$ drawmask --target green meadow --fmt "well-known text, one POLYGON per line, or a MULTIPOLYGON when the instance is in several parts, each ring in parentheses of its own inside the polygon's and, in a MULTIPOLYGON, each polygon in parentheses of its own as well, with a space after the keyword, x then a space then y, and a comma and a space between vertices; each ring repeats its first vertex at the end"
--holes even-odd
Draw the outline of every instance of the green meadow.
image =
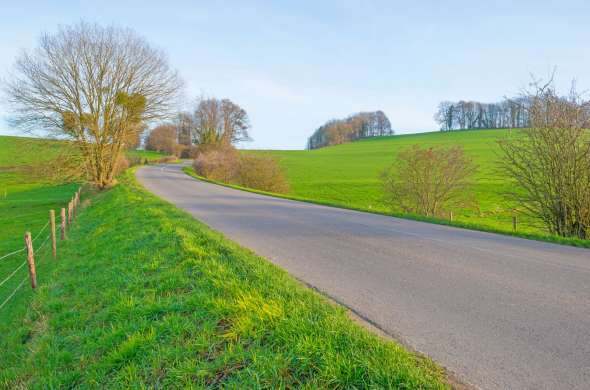
MULTIPOLYGON (((77 184, 56 184, 38 177, 30 168, 59 155, 61 146, 60 142, 19 137, 9 137, 1 136, 0 141, 0 257, 24 247, 24 232, 30 231, 35 239, 33 247, 39 247, 48 234, 48 229, 42 230, 48 221, 50 209, 55 209, 58 214, 61 207, 65 207, 77 188, 77 184)), ((20 267, 26 259, 26 254, 21 252, 0 260, 0 282, 4 282, 0 287, 0 306, 25 279, 18 292, 0 310, 0 350, 7 351, 7 342, 19 352, 27 350, 24 345, 16 342, 14 329, 19 327, 33 294, 29 284, 27 266, 20 267), (13 278, 5 279, 18 269, 13 278)), ((50 245, 47 241, 37 257, 37 270, 40 282, 46 281, 47 272, 53 265, 48 261, 50 245)))
MULTIPOLYGON (((39 175, 33 167, 39 167, 59 154, 63 144, 59 141, 20 137, 0 136, 0 257, 18 250, 24 248, 24 234, 27 230, 33 234, 35 248, 40 247, 48 235, 49 210, 54 209, 57 215, 62 207, 66 207, 79 185, 70 183, 56 183, 39 175)), ((26 312, 28 303, 32 300, 32 293, 27 280, 7 303, 0 310, 0 332, 3 336, 0 343, 4 351, 4 343, 17 335, 12 330, 20 324, 20 320, 26 312)), ((0 260, 0 306, 28 275, 26 266, 21 267, 26 257, 24 251, 0 260), (9 279, 4 281, 17 269, 16 273, 9 279)), ((37 255, 37 270, 39 282, 47 280, 47 272, 54 265, 50 260, 50 243, 46 242, 37 255)), ((160 153, 137 151, 132 154, 152 160, 164 157, 160 153)), ((26 345, 15 343, 15 348, 24 350, 26 345)), ((56 222, 59 224, 59 216, 56 222)))
MULTIPOLYGON (((473 205, 468 208, 453 210, 453 217, 456 224, 479 229, 512 233, 512 217, 515 212, 518 218, 518 232, 526 235, 540 238, 548 234, 539 222, 524 215, 516 207, 507 194, 513 189, 513 184, 498 167, 501 157, 498 141, 506 138, 519 136, 519 130, 495 129, 445 132, 435 132, 366 139, 340 145, 307 151, 255 151, 276 156, 284 170, 291 188, 290 196, 331 205, 389 214, 403 215, 402 210, 385 202, 380 175, 384 169, 393 163, 397 152, 404 148, 417 144, 423 147, 439 146, 446 147, 460 145, 476 164, 478 170, 473 179, 473 205)), ((570 239, 574 244, 585 245, 585 243, 570 239)), ((556 241, 569 242, 555 237, 556 241)), ((446 224, 444 215, 440 221, 446 224)))

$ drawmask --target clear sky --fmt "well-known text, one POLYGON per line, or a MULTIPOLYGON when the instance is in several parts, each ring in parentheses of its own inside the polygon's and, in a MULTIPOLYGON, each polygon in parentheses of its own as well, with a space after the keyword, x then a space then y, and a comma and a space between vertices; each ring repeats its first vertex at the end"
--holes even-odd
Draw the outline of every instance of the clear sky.
MULTIPOLYGON (((449 1, 267 1, 151 1, 103 0, 94 2, 3 0, 0 13, 0 77, 5 77, 20 50, 33 48, 41 31, 55 31, 57 26, 82 20, 130 27, 167 52, 173 67, 177 68, 185 81, 187 102, 202 94, 232 99, 246 109, 251 117, 253 141, 246 146, 253 148, 303 148, 308 135, 326 120, 365 110, 384 110, 398 134, 437 130, 432 116, 440 100, 468 99, 491 102, 516 93, 528 83, 531 73, 544 77, 557 66, 559 84, 576 77, 582 90, 590 87, 590 43, 590 1, 449 1)), ((0 121, 0 133, 16 133, 4 122, 0 121)), ((7 110, 0 104, 0 114, 4 116, 7 110)))

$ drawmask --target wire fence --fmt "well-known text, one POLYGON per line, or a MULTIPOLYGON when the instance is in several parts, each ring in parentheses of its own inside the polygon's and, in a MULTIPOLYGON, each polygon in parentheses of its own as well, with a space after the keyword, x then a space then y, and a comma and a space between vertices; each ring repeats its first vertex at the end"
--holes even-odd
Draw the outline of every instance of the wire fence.
MULTIPOLYGON (((30 279, 32 288, 35 289, 37 284, 36 275, 35 256, 38 255, 37 260, 42 259, 39 255, 50 241, 52 241, 52 253, 54 260, 57 255, 57 228, 55 214, 55 210, 50 210, 48 220, 32 239, 30 231, 25 233, 25 246, 16 250, 0 256, 0 261, 14 257, 20 257, 20 254, 26 252, 26 258, 23 262, 18 264, 7 276, 0 280, 0 287, 2 287, 16 276, 20 270, 28 264, 29 275, 25 275, 23 279, 8 295, 0 304, 0 310, 10 302, 28 279, 30 279), (49 227, 50 231, 43 235, 49 227)), ((81 189, 78 189, 68 204, 67 209, 62 207, 60 215, 60 222, 59 229, 62 231, 60 236, 62 240, 66 240, 66 230, 73 222, 79 211, 81 189)))

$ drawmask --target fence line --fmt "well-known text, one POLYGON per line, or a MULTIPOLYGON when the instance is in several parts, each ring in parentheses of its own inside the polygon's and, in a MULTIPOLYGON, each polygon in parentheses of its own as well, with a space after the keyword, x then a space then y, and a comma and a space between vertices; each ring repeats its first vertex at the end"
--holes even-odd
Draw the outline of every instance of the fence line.
MULTIPOLYGON (((5 279, 0 282, 0 288, 10 280, 28 263, 29 267, 29 275, 27 275, 0 305, 0 310, 12 299, 28 278, 31 279, 32 288, 35 289, 36 285, 35 253, 39 255, 51 238, 52 240, 53 254, 53 258, 56 259, 56 233, 55 214, 54 210, 50 210, 48 220, 32 240, 30 232, 26 232, 25 237, 25 247, 19 249, 9 253, 0 256, 0 260, 16 255, 27 250, 27 259, 9 274, 5 279), (34 248, 34 243, 41 237, 43 233, 51 224, 51 230, 38 247, 34 248)), ((67 220, 62 214, 62 221, 68 226, 73 223, 79 212, 81 187, 79 188, 71 199, 68 204, 68 216, 67 220)), ((20 216, 42 214, 38 213, 21 214, 20 216)), ((67 239, 62 234, 62 240, 67 239)))

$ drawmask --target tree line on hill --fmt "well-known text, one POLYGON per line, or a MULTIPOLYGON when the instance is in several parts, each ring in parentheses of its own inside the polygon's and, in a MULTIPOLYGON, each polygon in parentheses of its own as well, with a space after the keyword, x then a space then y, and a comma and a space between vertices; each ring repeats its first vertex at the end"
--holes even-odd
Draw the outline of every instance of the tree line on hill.
POLYGON ((435 121, 439 124, 442 131, 446 131, 470 129, 488 129, 511 128, 521 128, 528 127, 530 121, 528 111, 531 102, 525 97, 518 97, 513 99, 506 99, 497 103, 484 103, 473 101, 461 101, 457 102, 445 101, 440 103, 434 117, 435 121))
POLYGON ((389 120, 385 114, 381 111, 376 111, 372 112, 360 112, 349 116, 343 119, 333 119, 318 128, 309 138, 307 144, 307 149, 315 149, 327 146, 340 144, 362 138, 392 135, 394 134, 389 120))

